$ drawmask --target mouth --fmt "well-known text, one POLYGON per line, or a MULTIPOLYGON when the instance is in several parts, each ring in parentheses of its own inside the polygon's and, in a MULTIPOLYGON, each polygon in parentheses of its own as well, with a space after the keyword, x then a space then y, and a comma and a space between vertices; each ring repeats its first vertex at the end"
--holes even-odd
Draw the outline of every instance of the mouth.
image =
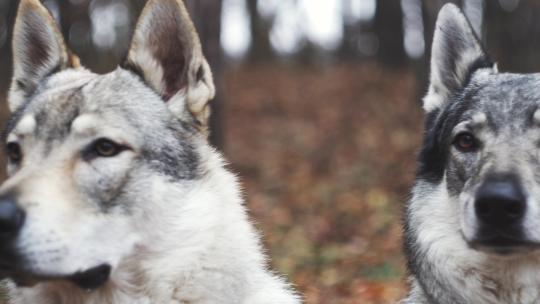
POLYGON ((490 253, 494 253, 500 255, 507 255, 519 253, 528 253, 540 249, 540 243, 534 242, 529 241, 521 238, 517 238, 510 236, 502 234, 493 234, 495 235, 485 236, 481 238, 476 238, 472 241, 468 241, 469 246, 473 249, 490 253))
POLYGON ((105 284, 108 280, 110 276, 111 270, 111 266, 107 264, 102 264, 102 265, 86 270, 87 271, 78 272, 68 277, 68 280, 72 282, 76 285, 83 289, 88 290, 93 290, 97 289, 105 284))
POLYGON ((68 275, 39 275, 17 272, 7 273, 6 276, 12 279, 18 286, 25 287, 31 287, 41 282, 50 281, 67 281, 72 283, 82 289, 89 291, 95 290, 103 286, 109 279, 111 272, 111 266, 107 264, 103 264, 83 271, 81 271, 68 275))

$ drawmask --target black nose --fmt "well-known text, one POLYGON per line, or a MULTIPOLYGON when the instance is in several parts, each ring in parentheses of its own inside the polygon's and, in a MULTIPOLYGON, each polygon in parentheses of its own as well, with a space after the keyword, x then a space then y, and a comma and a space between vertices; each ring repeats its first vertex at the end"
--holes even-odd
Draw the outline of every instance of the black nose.
POLYGON ((15 237, 18 233, 22 226, 24 222, 25 216, 25 212, 17 206, 15 200, 11 197, 4 197, 0 199, 0 238, 4 239, 11 238, 15 237))
POLYGON ((519 184, 517 180, 512 178, 506 178, 502 179, 494 179, 486 181, 479 189, 476 195, 475 208, 476 215, 481 224, 494 227, 501 230, 513 226, 521 221, 525 214, 526 210, 526 200, 519 184))

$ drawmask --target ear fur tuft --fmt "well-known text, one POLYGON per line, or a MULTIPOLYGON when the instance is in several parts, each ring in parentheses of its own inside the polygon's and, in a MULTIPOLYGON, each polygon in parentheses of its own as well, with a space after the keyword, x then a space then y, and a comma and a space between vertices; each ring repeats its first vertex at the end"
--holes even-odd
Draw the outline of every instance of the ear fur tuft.
POLYGON ((81 67, 78 58, 70 53, 65 44, 62 36, 54 19, 49 12, 41 3, 39 0, 21 0, 18 11, 14 29, 13 40, 14 73, 8 99, 10 111, 14 111, 22 105, 28 96, 34 92, 42 80, 54 72, 71 67, 81 67))
POLYGON ((459 8, 453 4, 446 4, 440 11, 437 19, 432 48, 431 61, 430 88, 427 95, 424 99, 424 108, 427 112, 443 107, 450 95, 466 86, 475 71, 485 68, 489 68, 495 73, 496 69, 484 51, 469 22, 459 8))
POLYGON ((127 60, 122 67, 136 73, 167 102, 169 109, 179 118, 192 123, 201 128, 206 128, 208 122, 209 110, 208 102, 214 97, 215 91, 211 71, 203 55, 201 45, 194 26, 183 3, 178 0, 150 0, 145 7, 140 17, 136 27, 127 60))

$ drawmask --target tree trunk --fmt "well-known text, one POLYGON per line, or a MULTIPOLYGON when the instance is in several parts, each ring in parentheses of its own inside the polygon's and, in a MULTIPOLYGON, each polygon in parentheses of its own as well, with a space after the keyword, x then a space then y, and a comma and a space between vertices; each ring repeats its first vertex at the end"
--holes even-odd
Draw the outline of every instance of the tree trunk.
POLYGON ((538 16, 540 13, 540 3, 536 0, 521 0, 515 8, 503 8, 498 1, 486 1, 486 11, 485 26, 487 49, 495 61, 497 61, 501 70, 510 70, 514 72, 537 72, 540 67, 540 59, 538 55, 538 50, 540 47, 540 20, 538 16))
MULTIPOLYGON (((7 103, 7 93, 13 72, 12 65, 12 51, 11 51, 13 27, 19 2, 20 1, 4 1, 0 6, 0 37, 1 41, 0 46, 0 72, 0 121, 6 122, 9 115, 7 103)), ((4 298, 5 300, 6 291, 5 284, 1 283, 0 286, 0 304, 4 298)), ((0 153, 0 165, 3 169, 5 166, 5 157, 4 153, 0 153)), ((0 181, 3 181, 6 177, 5 170, 0 170, 0 181)))
POLYGON ((358 38, 361 31, 361 22, 357 20, 351 20, 350 14, 352 7, 351 0, 341 0, 343 9, 342 21, 343 35, 342 41, 337 53, 339 57, 345 60, 350 60, 354 59, 358 57, 358 38))
POLYGON ((96 50, 92 42, 91 33, 92 22, 90 18, 89 7, 89 1, 80 2, 79 4, 74 4, 70 1, 58 1, 60 16, 60 29, 69 47, 81 60, 88 68, 95 69, 96 61, 96 50), (80 41, 73 43, 75 41, 71 41, 70 32, 72 32, 74 26, 78 27, 77 33, 75 34, 80 41))
POLYGON ((259 12, 258 7, 258 0, 246 0, 246 2, 250 20, 250 31, 252 40, 249 52, 249 59, 256 62, 265 61, 273 58, 274 54, 270 42, 270 37, 271 22, 264 19, 259 12))
POLYGON ((399 0, 378 0, 375 16, 374 30, 379 41, 379 46, 377 54, 378 61, 384 65, 395 68, 404 66, 407 61, 407 57, 404 49, 403 36, 403 16, 399 0))
MULTIPOLYGON (((11 42, 14 22, 19 1, 5 1, 0 4, 0 70, 3 71, 0 75, 0 92, 6 92, 9 85, 9 81, 12 75, 12 61, 11 42)), ((3 102, 4 97, 3 93, 0 97, 0 102, 3 102)))

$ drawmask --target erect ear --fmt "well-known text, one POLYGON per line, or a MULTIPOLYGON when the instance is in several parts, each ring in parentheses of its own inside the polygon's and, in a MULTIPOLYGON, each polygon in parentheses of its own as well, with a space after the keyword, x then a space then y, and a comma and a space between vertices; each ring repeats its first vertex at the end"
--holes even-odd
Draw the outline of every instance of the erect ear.
POLYGON ((13 38, 13 46, 14 72, 8 98, 10 111, 14 111, 24 103, 28 96, 32 95, 42 80, 54 72, 70 67, 78 67, 79 63, 78 58, 70 53, 67 49, 61 34, 56 24, 54 19, 45 7, 41 4, 39 0, 21 0, 19 7, 14 29, 13 38))
POLYGON ((458 91, 466 86, 472 74, 477 70, 483 68, 488 68, 496 72, 496 66, 491 63, 488 57, 485 53, 469 22, 459 8, 453 4, 446 4, 440 11, 437 19, 433 42, 431 57, 431 66, 430 85, 428 93, 424 100, 424 109, 429 112, 443 106, 451 94, 458 91))
POLYGON ((139 73, 150 87, 160 94, 172 113, 182 120, 192 123, 202 129, 206 128, 210 111, 208 101, 214 97, 215 91, 211 71, 202 53, 201 45, 196 31, 184 5, 180 0, 150 0, 146 5, 137 24, 127 60, 123 67, 139 73))

